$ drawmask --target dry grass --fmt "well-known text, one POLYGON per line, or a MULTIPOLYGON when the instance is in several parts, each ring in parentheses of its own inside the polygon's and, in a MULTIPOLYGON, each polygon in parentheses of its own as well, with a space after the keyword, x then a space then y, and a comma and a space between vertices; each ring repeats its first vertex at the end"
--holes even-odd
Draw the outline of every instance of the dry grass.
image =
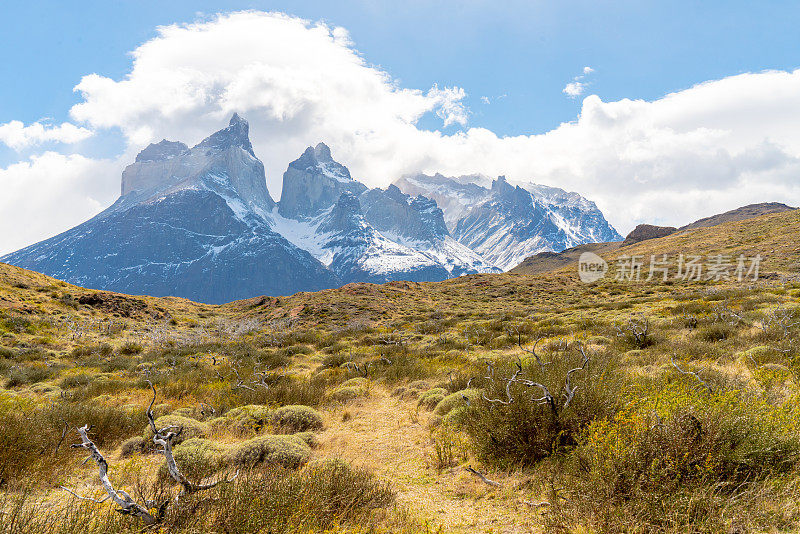
MULTIPOLYGON (((129 440, 144 435, 144 410, 150 399, 149 380, 158 388, 155 417, 173 416, 204 436, 203 450, 185 450, 182 461, 198 476, 229 468, 226 454, 248 443, 266 443, 273 436, 306 429, 294 438, 308 467, 285 473, 273 484, 307 493, 304 505, 278 531, 400 532, 728 532, 799 531, 797 447, 791 436, 800 407, 800 288, 791 278, 756 283, 580 284, 572 272, 467 276, 441 283, 350 284, 341 289, 209 306, 178 299, 121 296, 82 289, 16 268, 0 265, 0 511, 3 528, 17 503, 29 517, 44 517, 26 532, 70 532, 89 517, 99 532, 141 528, 105 504, 84 503, 67 511, 57 506, 63 484, 84 494, 101 495, 94 467, 68 446, 77 436, 63 429, 93 422, 92 436, 110 461, 112 477, 126 490, 168 495, 176 488, 156 486, 163 459, 149 452, 153 444, 129 440), (310 478, 305 470, 325 459, 341 459, 375 477, 366 492, 396 496, 348 516, 329 514, 317 501, 329 490, 345 496, 339 483, 351 476, 310 478), (515 382, 513 405, 489 404, 482 398, 505 399, 505 382, 520 364, 525 379, 544 383, 555 397, 559 415, 548 434, 548 410, 530 397, 540 391, 515 382), (293 405, 306 405, 320 412, 323 426, 312 413, 313 424, 295 425, 274 416, 278 409, 293 405), (591 354, 591 367, 571 375, 578 394, 566 408, 564 374, 579 363, 576 340, 591 354), (642 343, 617 330, 633 320, 649 323, 648 339, 642 343), (537 355, 550 365, 540 372, 529 349, 538 338, 537 355), (493 487, 465 469, 469 465, 501 485, 493 487), (489 363, 495 370, 495 384, 486 379, 489 363), (692 433, 689 415, 698 421, 700 433, 692 433)), ((764 267, 783 274, 796 272, 798 213, 789 213, 720 226, 635 245, 626 253, 661 253, 689 245, 723 252, 776 251, 764 267)), ((223 531, 245 514, 260 517, 257 528, 277 528, 273 518, 243 504, 234 515, 220 515, 204 505, 175 511, 169 526, 176 532, 223 531)), ((250 480, 260 488, 273 483, 261 477, 275 466, 258 464, 250 480)), ((248 488, 238 486, 213 495, 224 500, 248 488)))

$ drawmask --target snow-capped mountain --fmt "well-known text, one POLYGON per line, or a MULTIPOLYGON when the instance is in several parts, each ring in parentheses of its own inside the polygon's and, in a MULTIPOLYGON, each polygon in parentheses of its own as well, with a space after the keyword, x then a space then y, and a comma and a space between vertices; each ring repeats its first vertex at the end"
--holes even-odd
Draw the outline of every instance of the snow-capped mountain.
POLYGON ((272 228, 297 246, 309 251, 345 282, 358 281, 382 282, 394 280, 436 281, 468 273, 499 271, 474 252, 451 237, 443 219, 443 214, 434 201, 421 196, 414 198, 404 194, 396 187, 391 186, 385 190, 371 189, 352 179, 347 168, 333 160, 329 148, 321 142, 315 147, 309 147, 298 160, 292 162, 284 176, 283 194, 277 208, 272 215, 272 228))
POLYGON ((395 280, 435 281, 470 273, 495 272, 515 266, 526 257, 542 250, 558 251, 585 242, 621 239, 593 203, 574 193, 543 186, 513 186, 502 178, 492 181, 478 174, 451 179, 443 176, 407 176, 385 189, 370 189, 353 178, 347 168, 333 159, 330 149, 323 143, 307 148, 284 172, 281 200, 276 203, 267 191, 264 167, 253 151, 247 122, 235 113, 227 126, 191 148, 182 142, 162 140, 143 149, 122 174, 121 195, 112 206, 83 224, 54 237, 5 256, 0 261, 35 270, 86 287, 138 294, 181 296, 204 302, 217 303, 264 294, 277 295, 328 288, 355 281, 384 282, 395 280))
POLYGON ((453 238, 477 253, 488 262, 504 270, 512 269, 530 255, 545 251, 560 251, 583 243, 615 241, 623 239, 607 221, 594 203, 577 194, 552 187, 532 184, 511 184, 502 176, 493 181, 480 175, 473 175, 451 178, 437 174, 433 176, 421 174, 402 177, 394 183, 403 191, 411 195, 423 195, 435 201, 444 210, 444 219, 453 238))
POLYGON ((255 157, 249 139, 247 122, 234 114, 228 127, 212 135, 191 149, 182 143, 164 141, 146 147, 123 172, 121 197, 110 207, 90 220, 57 236, 5 256, 2 261, 37 271, 86 287, 138 294, 181 296, 204 302, 217 303, 264 294, 278 295, 335 287, 341 283, 337 276, 306 251, 297 247, 270 228, 270 214, 276 205, 267 190, 263 164, 255 157))

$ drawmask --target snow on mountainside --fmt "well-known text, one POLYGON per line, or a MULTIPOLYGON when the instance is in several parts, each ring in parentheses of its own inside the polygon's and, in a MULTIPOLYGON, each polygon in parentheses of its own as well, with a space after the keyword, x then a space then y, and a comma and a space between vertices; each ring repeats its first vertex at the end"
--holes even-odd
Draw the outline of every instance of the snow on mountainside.
POLYGON ((577 194, 552 187, 533 184, 509 184, 503 176, 492 182, 480 175, 450 178, 437 174, 433 176, 421 174, 405 176, 394 182, 400 189, 411 195, 424 195, 436 201, 444 211, 444 217, 452 236, 459 242, 479 254, 487 261, 504 270, 512 268, 529 256, 542 251, 560 251, 583 243, 621 240, 621 236, 610 226, 594 203, 577 194))
POLYGON ((351 282, 435 281, 470 273, 497 272, 514 266, 526 257, 543 250, 561 250, 584 242, 620 239, 594 204, 577 194, 537 185, 514 186, 501 177, 494 181, 478 174, 452 178, 420 175, 404 177, 385 189, 370 189, 353 178, 346 167, 333 159, 330 148, 323 143, 307 148, 284 172, 282 198, 276 203, 267 191, 264 167, 253 151, 247 122, 234 113, 228 125, 191 148, 181 142, 164 140, 144 148, 122 174, 120 198, 111 206, 82 225, 49 239, 3 257, 2 261, 41 272, 86 287, 132 293, 181 296, 204 302, 217 303, 264 294, 277 295, 328 288, 351 282))
POLYGON ((252 153, 246 121, 234 114, 228 127, 214 134, 190 150, 181 143, 163 141, 147 147, 123 173, 121 197, 110 207, 89 221, 50 239, 5 256, 2 261, 41 272, 86 287, 138 294, 181 296, 204 302, 217 303, 264 294, 281 295, 338 286, 341 282, 338 277, 307 252, 297 247, 269 228, 268 216, 275 204, 267 191, 263 165, 252 153))
POLYGON ((387 281, 399 279, 417 281, 441 280, 467 273, 499 271, 474 252, 452 239, 443 220, 443 214, 434 201, 421 196, 413 198, 402 193, 397 187, 391 186, 385 190, 367 188, 351 178, 346 168, 333 160, 328 147, 321 143, 315 147, 309 147, 299 159, 291 163, 284 177, 284 193, 277 209, 271 215, 272 228, 297 246, 308 251, 345 281, 387 281), (329 176, 334 168, 336 176, 329 176))

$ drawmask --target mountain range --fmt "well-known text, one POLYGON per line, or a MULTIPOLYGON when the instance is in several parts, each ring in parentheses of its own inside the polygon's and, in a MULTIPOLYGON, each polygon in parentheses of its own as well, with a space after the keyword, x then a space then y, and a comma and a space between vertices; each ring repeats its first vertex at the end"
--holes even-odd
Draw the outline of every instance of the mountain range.
POLYGON ((448 178, 441 175, 406 175, 385 189, 371 188, 352 178, 348 169, 333 159, 330 148, 322 142, 305 150, 284 172, 281 199, 275 203, 267 188, 264 167, 252 148, 247 121, 235 113, 227 126, 191 148, 180 142, 164 140, 147 146, 122 173, 121 195, 113 205, 89 220, 61 234, 0 258, 4 262, 33 270, 82 286, 135 294, 184 297, 203 302, 218 303, 264 294, 281 295, 331 288, 352 282, 437 281, 466 274, 499 272, 510 269, 532 254, 546 250, 559 251, 583 243, 621 239, 592 201, 557 188, 508 182, 503 176, 494 180, 478 175, 448 178))

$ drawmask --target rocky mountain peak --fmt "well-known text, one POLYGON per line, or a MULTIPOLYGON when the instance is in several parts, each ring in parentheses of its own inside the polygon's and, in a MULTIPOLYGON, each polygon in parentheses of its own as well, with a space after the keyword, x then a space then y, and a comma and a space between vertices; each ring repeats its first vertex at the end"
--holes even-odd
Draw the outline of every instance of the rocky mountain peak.
POLYGON ((330 148, 322 142, 313 147, 309 146, 298 159, 290 163, 283 177, 283 186, 279 209, 280 214, 285 217, 295 219, 303 219, 314 216, 333 205, 345 191, 358 195, 366 190, 366 186, 352 179, 348 168, 333 159, 330 148))
POLYGON ((249 138, 249 123, 235 112, 229 122, 229 126, 216 132, 194 147, 195 148, 203 148, 217 150, 225 150, 231 147, 240 147, 254 157, 256 156, 249 138))
POLYGON ((127 209, 139 203, 152 201, 177 191, 191 189, 203 189, 215 192, 225 198, 232 199, 236 197, 247 206, 268 211, 275 205, 268 192, 263 164, 254 154, 249 138, 248 122, 235 113, 227 127, 216 132, 190 150, 184 143, 164 140, 150 145, 139 153, 134 163, 126 167, 122 174, 121 199, 113 206, 113 210, 127 209))
POLYGON ((188 146, 181 142, 175 142, 164 139, 158 143, 153 143, 149 145, 138 154, 135 159, 136 163, 145 162, 163 161, 183 154, 188 151, 188 146))
POLYGON ((313 150, 315 158, 320 162, 328 162, 333 161, 330 148, 324 143, 320 142, 315 146, 313 150))
POLYGON ((319 229, 323 232, 330 232, 347 233, 357 229, 361 229, 363 225, 363 217, 361 213, 361 206, 357 197, 350 192, 343 192, 321 224, 319 229))
POLYGON ((447 237, 449 233, 444 221, 443 213, 434 200, 420 195, 413 198, 405 194, 396 185, 390 185, 386 190, 372 189, 363 193, 359 198, 364 209, 365 220, 377 230, 412 241, 433 241, 447 237))
POLYGON ((323 177, 341 181, 351 181, 352 178, 348 169, 343 165, 335 161, 332 157, 330 148, 325 144, 321 142, 314 147, 309 146, 298 159, 290 163, 288 167, 301 170, 307 173, 323 177))
POLYGON ((513 191, 514 191, 515 187, 509 184, 505 176, 501 175, 496 179, 492 181, 491 188, 492 193, 502 195, 506 195, 513 191))

